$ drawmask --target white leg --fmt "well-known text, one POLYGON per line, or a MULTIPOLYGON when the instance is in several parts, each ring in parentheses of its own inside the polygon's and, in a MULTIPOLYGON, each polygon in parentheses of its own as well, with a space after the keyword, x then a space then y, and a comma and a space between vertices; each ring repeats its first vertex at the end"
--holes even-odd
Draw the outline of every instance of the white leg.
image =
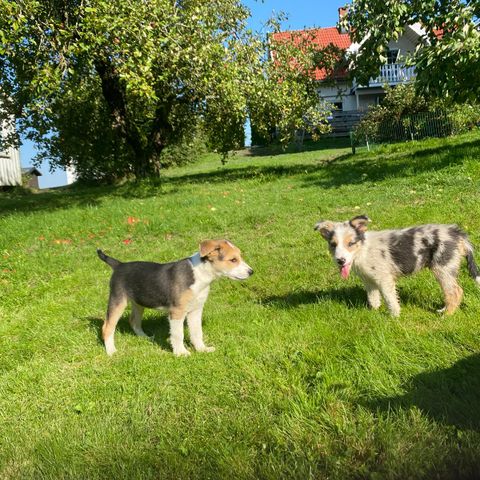
POLYGON ((107 355, 112 356, 116 351, 116 349, 114 343, 114 333, 112 332, 109 336, 105 338, 104 342, 106 350, 107 355))
POLYGON ((171 343, 174 355, 179 356, 187 356, 191 353, 185 348, 184 343, 184 318, 180 319, 175 319, 169 318, 170 332, 170 343, 171 343))
POLYGON ((380 285, 380 290, 387 306, 392 316, 397 317, 400 315, 400 306, 397 294, 396 287, 395 283, 393 279, 386 281, 380 285))
POLYGON ((381 305, 381 299, 380 292, 377 286, 373 283, 365 281, 366 282, 364 282, 367 293, 368 302, 371 308, 374 309, 378 309, 381 305))
POLYGON ((202 323, 202 319, 203 305, 202 307, 187 314, 187 321, 189 329, 190 340, 194 347, 196 351, 203 352, 211 352, 215 351, 215 347, 209 347, 205 345, 203 339, 202 323))

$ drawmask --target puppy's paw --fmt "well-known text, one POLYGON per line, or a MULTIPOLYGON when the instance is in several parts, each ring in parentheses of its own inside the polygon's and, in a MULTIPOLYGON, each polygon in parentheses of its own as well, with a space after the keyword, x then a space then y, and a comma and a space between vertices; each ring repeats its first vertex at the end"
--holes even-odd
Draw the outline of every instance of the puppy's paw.
POLYGON ((203 345, 203 346, 196 348, 195 348, 197 352, 203 352, 210 353, 215 351, 215 347, 211 346, 209 346, 203 345))
POLYGON ((400 316, 400 309, 396 310, 397 309, 393 310, 389 310, 390 314, 393 318, 399 318, 400 316))
POLYGON ((184 347, 180 348, 178 348, 173 350, 173 354, 178 357, 185 356, 189 356, 192 354, 184 347))

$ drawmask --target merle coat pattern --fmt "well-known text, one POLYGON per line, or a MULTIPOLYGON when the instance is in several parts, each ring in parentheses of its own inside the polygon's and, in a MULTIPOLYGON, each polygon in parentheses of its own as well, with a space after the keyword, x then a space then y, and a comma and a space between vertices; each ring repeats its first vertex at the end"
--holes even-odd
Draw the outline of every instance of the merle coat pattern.
POLYGON ((401 314, 396 287, 396 280, 399 276, 412 274, 424 268, 431 269, 442 289, 445 300, 445 306, 442 310, 449 314, 453 313, 461 303, 463 292, 457 280, 461 259, 465 256, 470 275, 480 284, 480 273, 473 257, 473 249, 465 233, 457 225, 430 224, 406 228, 398 230, 367 231, 368 217, 362 215, 345 222, 320 221, 314 227, 329 244, 330 253, 340 268, 342 277, 347 278, 352 268, 362 280, 365 286, 370 306, 375 309, 379 308, 383 297, 390 312, 394 316, 401 314))

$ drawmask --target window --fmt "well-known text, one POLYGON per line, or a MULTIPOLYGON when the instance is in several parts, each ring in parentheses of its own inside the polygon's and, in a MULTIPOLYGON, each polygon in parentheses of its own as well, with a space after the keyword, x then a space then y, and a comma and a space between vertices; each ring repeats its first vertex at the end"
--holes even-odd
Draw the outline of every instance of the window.
POLYGON ((386 54, 387 58, 387 64, 393 64, 397 63, 398 56, 399 50, 397 49, 394 50, 388 49, 386 54))
POLYGON ((336 111, 343 111, 343 103, 341 102, 334 102, 333 104, 335 107, 336 111))

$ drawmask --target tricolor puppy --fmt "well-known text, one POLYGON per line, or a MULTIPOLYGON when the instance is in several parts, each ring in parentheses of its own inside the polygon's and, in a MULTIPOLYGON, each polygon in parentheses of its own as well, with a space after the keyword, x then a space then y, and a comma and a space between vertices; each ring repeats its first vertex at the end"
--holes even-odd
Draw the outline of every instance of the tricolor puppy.
POLYGON ((130 325, 137 335, 146 337, 141 325, 144 307, 156 309, 165 308, 169 311, 170 341, 174 354, 178 356, 191 354, 184 346, 184 320, 187 318, 191 342, 196 351, 213 352, 215 347, 208 347, 204 344, 202 329, 202 311, 208 296, 211 281, 223 276, 237 280, 244 280, 254 272, 241 258, 240 250, 227 240, 206 240, 200 244, 199 251, 190 257, 174 262, 163 264, 139 261, 123 263, 104 254, 101 250, 97 250, 99 258, 112 267, 113 271, 110 282, 110 293, 107 314, 102 330, 102 335, 108 356, 116 351, 114 343, 114 334, 116 326, 129 301, 131 305, 130 325))
POLYGON ((467 238, 466 234, 455 225, 430 224, 397 230, 367 231, 368 216, 357 216, 349 221, 343 222, 321 221, 316 224, 315 228, 329 244, 330 253, 339 267, 343 278, 347 278, 352 268, 361 278, 365 286, 370 306, 375 309, 380 307, 382 295, 391 314, 396 317, 401 313, 396 288, 396 279, 400 276, 414 273, 423 268, 430 268, 441 286, 445 299, 445 306, 442 310, 449 314, 453 313, 461 303, 463 291, 456 281, 462 257, 466 257, 469 274, 480 284, 480 273, 473 257, 473 249, 467 238))

